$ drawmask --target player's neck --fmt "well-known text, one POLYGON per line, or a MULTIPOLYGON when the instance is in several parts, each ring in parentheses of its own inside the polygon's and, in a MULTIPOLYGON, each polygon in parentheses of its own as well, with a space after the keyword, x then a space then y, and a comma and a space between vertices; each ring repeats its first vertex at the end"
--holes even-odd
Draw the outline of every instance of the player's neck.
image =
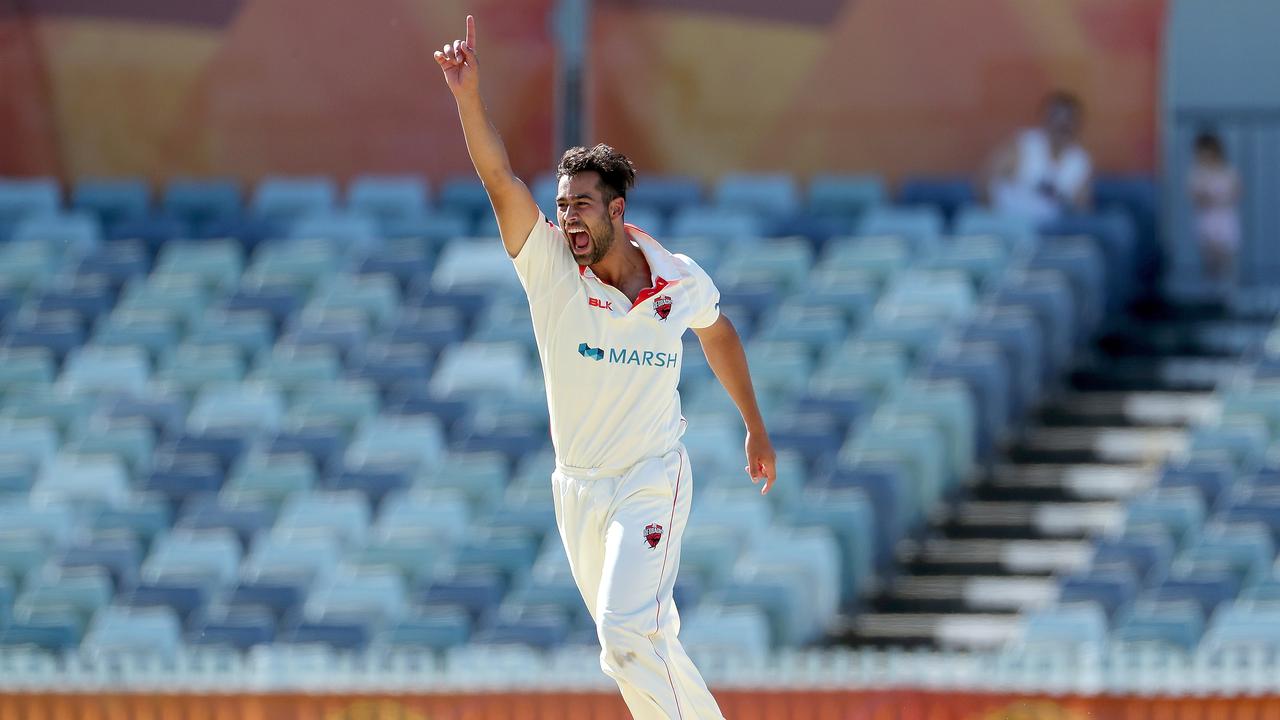
POLYGON ((592 271, 601 281, 621 290, 625 293, 627 287, 643 280, 641 287, 647 286, 650 278, 650 269, 643 253, 624 227, 614 237, 622 237, 601 260, 590 267, 592 271))

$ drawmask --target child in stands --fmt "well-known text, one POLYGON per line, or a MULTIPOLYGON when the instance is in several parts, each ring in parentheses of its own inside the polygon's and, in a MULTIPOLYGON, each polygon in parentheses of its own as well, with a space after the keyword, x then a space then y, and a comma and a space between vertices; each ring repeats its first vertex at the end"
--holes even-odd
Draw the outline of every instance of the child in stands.
POLYGON ((1225 294, 1229 293, 1235 274, 1236 257, 1240 240, 1240 223, 1238 205, 1240 194, 1240 181, 1237 171, 1229 164, 1221 139, 1212 131, 1201 131, 1195 139, 1195 160, 1189 175, 1189 190, 1194 208, 1195 231, 1207 279, 1225 294))

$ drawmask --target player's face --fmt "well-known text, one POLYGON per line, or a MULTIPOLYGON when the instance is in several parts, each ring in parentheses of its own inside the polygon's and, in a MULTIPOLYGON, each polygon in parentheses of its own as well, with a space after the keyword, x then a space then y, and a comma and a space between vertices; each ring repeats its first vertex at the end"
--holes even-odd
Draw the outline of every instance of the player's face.
POLYGON ((608 204, 604 200, 605 191, 596 172, 584 172, 571 176, 560 177, 557 195, 557 209, 558 221, 573 256, 580 265, 592 265, 602 260, 612 246, 615 234, 608 204))

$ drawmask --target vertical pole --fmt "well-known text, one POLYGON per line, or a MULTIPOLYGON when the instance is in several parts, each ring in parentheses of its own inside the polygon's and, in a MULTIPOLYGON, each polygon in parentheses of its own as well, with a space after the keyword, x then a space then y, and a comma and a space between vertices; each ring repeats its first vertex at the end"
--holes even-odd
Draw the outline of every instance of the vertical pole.
POLYGON ((553 16, 553 34, 557 50, 557 59, 555 76, 556 88, 556 146, 553 150, 553 162, 557 161, 564 148, 583 144, 588 133, 587 122, 587 110, 584 67, 588 48, 590 0, 557 0, 553 16))

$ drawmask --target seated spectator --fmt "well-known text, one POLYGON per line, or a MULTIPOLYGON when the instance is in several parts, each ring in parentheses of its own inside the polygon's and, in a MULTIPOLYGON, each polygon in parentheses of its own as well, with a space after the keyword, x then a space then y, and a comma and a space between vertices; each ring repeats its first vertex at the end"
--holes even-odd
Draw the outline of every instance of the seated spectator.
POLYGON ((1024 129, 996 152, 989 166, 987 184, 991 205, 997 212, 1029 218, 1039 224, 1053 221, 1066 212, 1085 208, 1088 202, 1091 165, 1089 154, 1077 141, 1082 109, 1079 101, 1073 94, 1057 91, 1049 95, 1043 103, 1042 126, 1024 129))

